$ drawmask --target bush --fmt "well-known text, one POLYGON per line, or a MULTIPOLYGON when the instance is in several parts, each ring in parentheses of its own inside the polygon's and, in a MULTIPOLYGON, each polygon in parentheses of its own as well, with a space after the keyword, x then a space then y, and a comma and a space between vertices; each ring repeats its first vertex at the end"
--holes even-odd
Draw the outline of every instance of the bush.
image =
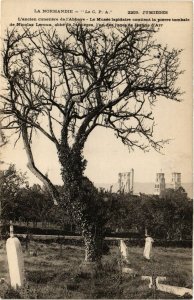
POLYGON ((12 287, 8 287, 5 291, 3 297, 5 299, 21 299, 21 296, 18 290, 13 289, 12 287))
POLYGON ((19 288, 15 289, 10 286, 6 287, 2 295, 2 298, 5 299, 38 299, 38 294, 37 289, 34 288, 29 286, 30 285, 26 284, 21 288, 19 288))
POLYGON ((177 248, 175 247, 180 248, 192 248, 192 240, 183 240, 179 241, 173 240, 155 240, 154 245, 157 247, 170 247, 177 248))

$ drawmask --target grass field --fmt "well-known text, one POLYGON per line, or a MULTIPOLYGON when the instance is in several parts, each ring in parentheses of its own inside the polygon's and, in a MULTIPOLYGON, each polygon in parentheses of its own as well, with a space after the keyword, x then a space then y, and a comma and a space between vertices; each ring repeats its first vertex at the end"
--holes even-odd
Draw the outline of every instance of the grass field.
MULTIPOLYGON (((142 253, 144 248, 136 247, 129 247, 129 260, 133 269, 137 272, 137 276, 133 277, 129 275, 121 273, 120 262, 119 248, 115 246, 111 246, 109 254, 103 257, 102 266, 95 274, 84 273, 80 267, 84 257, 84 248, 71 245, 62 245, 62 252, 58 243, 53 243, 48 245, 38 242, 32 241, 29 246, 29 250, 24 252, 25 270, 26 282, 24 288, 17 291, 12 290, 5 282, 0 286, 0 297, 9 299, 13 298, 36 299, 95 299, 99 298, 110 299, 153 299, 153 291, 148 288, 148 283, 141 280, 141 275, 146 275, 167 276, 167 283, 178 286, 192 288, 192 249, 170 248, 154 248, 152 259, 150 262, 144 260, 142 253), (37 256, 31 254, 36 250, 37 256)), ((1 242, 0 247, 0 278, 5 278, 5 281, 9 283, 9 278, 5 247, 5 242, 1 242)), ((177 296, 157 291, 156 298, 161 299, 177 299, 177 296)))

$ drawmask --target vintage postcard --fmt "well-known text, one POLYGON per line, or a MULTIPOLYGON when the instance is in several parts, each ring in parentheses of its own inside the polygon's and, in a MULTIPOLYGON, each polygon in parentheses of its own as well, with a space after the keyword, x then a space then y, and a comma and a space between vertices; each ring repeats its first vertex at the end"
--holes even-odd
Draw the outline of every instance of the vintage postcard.
POLYGON ((0 298, 57 299, 97 299, 169 299, 177 297, 192 297, 192 236, 193 232, 192 123, 193 118, 192 99, 192 88, 193 6, 192 1, 65 1, 1 0, 1 35, 0 144, 0 229, 1 241, 0 298))

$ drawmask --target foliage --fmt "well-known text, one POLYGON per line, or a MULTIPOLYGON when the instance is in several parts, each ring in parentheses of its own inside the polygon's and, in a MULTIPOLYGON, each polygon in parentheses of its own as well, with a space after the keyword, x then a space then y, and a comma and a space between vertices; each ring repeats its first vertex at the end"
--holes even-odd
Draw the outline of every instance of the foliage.
MULTIPOLYGON (((152 234, 159 238, 163 238, 180 240, 192 237, 192 216, 193 212, 192 201, 188 199, 186 193, 182 188, 177 190, 168 189, 162 197, 142 194, 139 196, 128 194, 117 194, 102 190, 97 191, 86 177, 84 185, 85 195, 89 195, 85 208, 85 213, 90 219, 90 224, 94 225, 94 231, 96 227, 103 228, 102 235, 113 232, 117 234, 130 232, 139 234, 143 237, 146 228, 152 234)), ((37 222, 48 222, 56 225, 66 232, 70 232, 80 231, 80 226, 75 227, 76 221, 67 203, 65 207, 54 206, 49 193, 39 185, 29 186, 26 180, 25 174, 18 172, 12 164, 5 173, 1 173, 0 187, 2 207, 2 219, 9 220, 33 222, 35 226, 37 222)), ((57 186, 57 190, 61 191, 62 187, 57 186)))
POLYGON ((53 205, 53 204, 52 200, 50 196, 40 185, 34 184, 34 185, 25 189, 21 189, 20 192, 20 199, 21 213, 19 217, 19 220, 32 221, 36 223, 41 221, 43 222, 48 220, 49 218, 50 210, 52 209, 53 205))
POLYGON ((165 195, 161 198, 157 196, 141 194, 140 196, 126 195, 114 195, 115 199, 118 201, 114 211, 113 216, 107 225, 112 229, 116 229, 122 232, 123 231, 136 230, 143 235, 146 228, 149 233, 159 238, 178 239, 192 238, 192 218, 193 212, 192 201, 188 199, 184 190, 180 189, 181 190, 173 190, 167 191, 165 195))
POLYGON ((27 183, 26 175, 16 170, 15 165, 10 165, 8 169, 1 172, 0 182, 1 202, 1 217, 3 220, 22 221, 28 222, 32 221, 35 223, 39 221, 45 221, 50 219, 49 213, 53 206, 53 203, 50 196, 46 190, 39 185, 35 184, 30 187, 28 181, 27 183))
POLYGON ((7 287, 7 289, 5 289, 3 296, 2 294, 3 299, 38 299, 38 291, 36 289, 32 288, 27 284, 26 284, 21 288, 19 288, 15 289, 10 286, 7 287))
POLYGON ((27 186, 26 175, 20 172, 16 171, 16 169, 14 165, 10 165, 8 169, 0 172, 0 181, 1 203, 1 218, 4 219, 13 220, 17 218, 21 207, 20 207, 19 203, 20 199, 20 192, 22 188, 27 188, 27 186))

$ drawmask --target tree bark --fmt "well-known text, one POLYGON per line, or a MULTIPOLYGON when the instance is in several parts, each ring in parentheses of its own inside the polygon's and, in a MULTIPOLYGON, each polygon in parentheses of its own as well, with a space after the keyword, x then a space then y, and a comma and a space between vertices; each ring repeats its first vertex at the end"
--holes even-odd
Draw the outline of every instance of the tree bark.
MULTIPOLYGON (((103 237, 100 231, 96 232, 96 230, 94 232, 94 228, 89 227, 91 226, 86 226, 88 227, 83 228, 82 233, 83 239, 84 237, 85 251, 85 261, 88 262, 99 262, 101 259, 102 253, 103 237)), ((96 229, 96 225, 95 228, 96 229)))
POLYGON ((94 187, 90 181, 85 177, 83 175, 84 164, 83 159, 79 151, 73 154, 72 151, 66 149, 61 156, 59 155, 62 168, 62 176, 64 184, 64 197, 73 216, 76 223, 76 225, 80 226, 85 246, 85 262, 89 263, 92 262, 97 262, 100 260, 102 253, 102 243, 103 239, 101 234, 102 230, 99 230, 99 226, 95 221, 95 217, 90 209, 91 205, 95 205, 94 201, 94 187))

